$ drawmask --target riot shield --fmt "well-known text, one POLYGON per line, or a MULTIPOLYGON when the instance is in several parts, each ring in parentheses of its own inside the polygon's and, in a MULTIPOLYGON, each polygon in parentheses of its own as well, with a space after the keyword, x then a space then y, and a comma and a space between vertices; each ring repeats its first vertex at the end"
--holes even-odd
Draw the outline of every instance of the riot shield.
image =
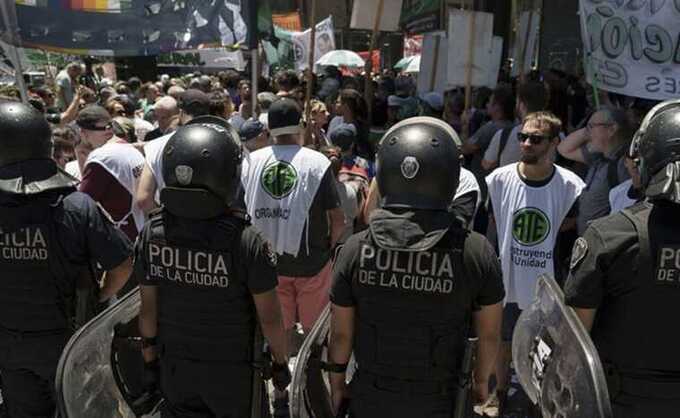
POLYGON ((521 384, 531 400, 538 405, 544 417, 569 418, 612 418, 612 412, 604 372, 597 352, 587 332, 572 309, 565 306, 563 292, 551 277, 544 275, 537 280, 536 297, 530 307, 523 311, 515 327, 512 347, 514 366, 521 384))
MULTIPOLYGON (((330 384, 327 372, 324 369, 324 365, 327 361, 327 351, 330 328, 330 304, 324 310, 300 348, 297 359, 290 388, 290 400, 291 416, 299 418, 335 418, 332 412, 332 406, 330 392, 330 384)), ((355 365, 352 356, 348 368, 348 377, 352 376, 355 365)))
POLYGON ((59 363, 56 376, 56 389, 59 411, 62 418, 94 417, 105 418, 130 418, 142 415, 141 410, 150 411, 160 401, 159 397, 148 396, 142 389, 141 378, 143 367, 136 322, 140 304, 140 292, 136 288, 118 302, 101 313, 75 333, 65 348, 59 363))

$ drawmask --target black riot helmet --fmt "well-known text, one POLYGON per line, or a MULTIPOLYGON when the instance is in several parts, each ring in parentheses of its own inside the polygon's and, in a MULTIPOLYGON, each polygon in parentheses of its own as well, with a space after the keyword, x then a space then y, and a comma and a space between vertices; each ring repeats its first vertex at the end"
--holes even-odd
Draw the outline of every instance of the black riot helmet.
POLYGON ((680 204, 680 100, 670 100, 661 103, 654 107, 644 118, 641 125, 632 142, 629 154, 637 162, 640 172, 642 186, 650 200, 668 200, 680 204))
POLYGON ((226 121, 214 117, 209 120, 198 122, 182 127, 170 138, 163 151, 163 176, 166 186, 161 192, 161 201, 168 211, 177 216, 194 219, 210 219, 225 213, 226 208, 233 204, 240 186, 242 151, 238 134, 226 121))
POLYGON ((382 206, 386 208, 405 208, 439 210, 446 210, 453 199, 459 183, 460 167, 460 140, 456 132, 446 122, 430 117, 416 117, 407 119, 393 126, 382 138, 377 155, 377 173, 376 178, 382 199, 382 206))
POLYGON ((0 167, 28 160, 50 159, 52 146, 50 127, 44 116, 29 105, 19 102, 2 100, 0 104, 0 167))

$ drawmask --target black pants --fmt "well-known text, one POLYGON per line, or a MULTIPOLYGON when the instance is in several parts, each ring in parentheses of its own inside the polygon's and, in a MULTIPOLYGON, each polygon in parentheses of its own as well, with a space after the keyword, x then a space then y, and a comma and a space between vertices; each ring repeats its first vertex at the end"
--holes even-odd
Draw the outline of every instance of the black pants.
POLYGON ((612 409, 614 418, 653 418, 672 417, 677 416, 680 412, 680 399, 653 399, 623 394, 619 394, 612 403, 612 409))
POLYGON ((36 337, 13 335, 0 331, 0 374, 2 378, 2 394, 10 418, 42 418, 54 416, 56 408, 54 388, 54 379, 59 358, 70 335, 65 333, 56 335, 36 337))
POLYGON ((201 362, 190 360, 165 357, 161 358, 161 389, 165 399, 164 407, 161 413, 162 418, 194 418, 205 417, 228 418, 238 418, 249 417, 251 413, 252 381, 252 368, 248 365, 241 365, 201 362))
POLYGON ((449 418, 453 415, 454 405, 454 393, 450 390, 444 390, 440 385, 429 382, 422 383, 401 381, 385 378, 379 378, 369 375, 358 375, 353 379, 351 389, 350 417, 355 418, 373 418, 377 417, 406 418, 420 417, 427 418, 449 418))

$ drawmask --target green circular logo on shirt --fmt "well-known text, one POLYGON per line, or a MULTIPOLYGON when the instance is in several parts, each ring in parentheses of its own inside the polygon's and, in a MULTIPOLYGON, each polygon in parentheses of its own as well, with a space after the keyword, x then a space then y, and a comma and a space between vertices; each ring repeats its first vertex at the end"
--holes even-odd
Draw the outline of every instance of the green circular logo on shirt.
POLYGON ((529 207, 517 211, 513 214, 512 227, 512 234, 514 239, 519 243, 526 246, 534 246, 539 244, 547 238, 550 232, 550 221, 544 212, 537 208, 529 207))
POLYGON ((272 197, 276 199, 282 199, 292 192, 298 181, 298 175, 296 170, 290 163, 283 161, 277 161, 265 167, 261 176, 261 184, 264 190, 272 197))

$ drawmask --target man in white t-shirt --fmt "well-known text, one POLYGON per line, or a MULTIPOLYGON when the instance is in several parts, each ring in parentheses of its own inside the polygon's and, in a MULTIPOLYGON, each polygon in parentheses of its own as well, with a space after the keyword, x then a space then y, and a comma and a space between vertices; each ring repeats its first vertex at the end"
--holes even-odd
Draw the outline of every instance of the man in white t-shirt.
MULTIPOLYGON (((147 213, 154 209, 157 205, 156 200, 156 192, 165 186, 162 170, 162 157, 163 149, 174 132, 149 142, 144 146, 145 162, 139 184, 136 203, 137 207, 147 213)), ((180 116, 180 124, 185 125, 193 119, 200 116, 209 114, 209 107, 210 101, 208 96, 201 91, 194 89, 190 89, 182 93, 179 102, 180 116)))
MULTIPOLYGON (((508 386, 508 373, 512 332, 520 312, 528 306, 533 298, 537 278, 543 274, 555 275, 555 247, 558 234, 565 224, 566 217, 575 218, 573 208, 585 185, 577 175, 554 164, 552 158, 558 143, 561 124, 559 118, 548 112, 536 112, 526 116, 515 140, 519 145, 521 153, 519 163, 511 164, 497 169, 486 178, 496 229, 506 295, 502 334, 503 342, 497 368, 498 396, 502 406, 508 386)), ((570 227, 575 227, 574 219, 570 219, 570 227)))

